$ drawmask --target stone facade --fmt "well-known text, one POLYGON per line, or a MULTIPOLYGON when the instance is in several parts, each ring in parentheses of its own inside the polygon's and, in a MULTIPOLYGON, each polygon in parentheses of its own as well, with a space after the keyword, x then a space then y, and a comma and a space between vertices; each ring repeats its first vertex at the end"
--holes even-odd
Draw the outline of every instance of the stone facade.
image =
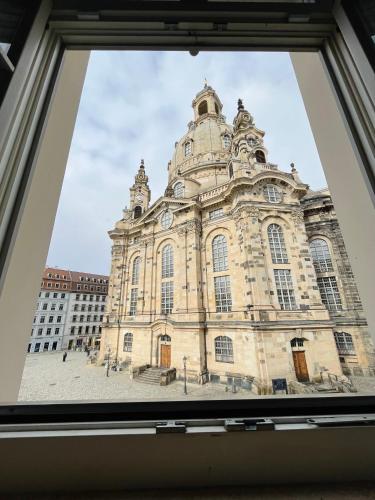
POLYGON ((168 165, 168 184, 164 195, 150 206, 150 193, 143 160, 130 192, 130 208, 124 210, 123 217, 109 234, 113 242, 107 313, 102 335, 100 362, 109 355, 119 363, 130 365, 132 369, 146 365, 176 368, 178 377, 183 377, 183 360, 185 356, 188 379, 199 383, 208 381, 235 384, 260 392, 268 392, 273 379, 285 378, 289 381, 320 381, 324 372, 341 376, 343 361, 337 350, 334 333, 337 328, 354 336, 356 366, 369 369, 373 366, 372 349, 355 284, 333 209, 329 211, 325 235, 335 253, 335 272, 339 273, 343 309, 332 311, 323 303, 308 241, 321 234, 326 220, 313 215, 327 209, 327 204, 315 196, 300 179, 294 165, 288 174, 266 160, 268 153, 263 141, 265 133, 256 127, 253 118, 240 101, 233 126, 227 124, 222 113, 222 105, 214 90, 206 85, 193 101, 194 120, 188 124, 188 132, 175 145, 175 151, 168 165))

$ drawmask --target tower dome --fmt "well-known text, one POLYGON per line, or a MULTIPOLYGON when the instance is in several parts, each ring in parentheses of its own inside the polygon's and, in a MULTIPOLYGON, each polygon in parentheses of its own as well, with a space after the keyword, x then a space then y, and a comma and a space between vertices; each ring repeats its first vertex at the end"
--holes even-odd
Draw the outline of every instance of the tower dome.
POLYGON ((226 167, 229 156, 233 128, 225 122, 225 117, 222 113, 222 104, 218 96, 212 87, 205 84, 204 88, 197 94, 192 103, 195 119, 188 124, 188 131, 175 145, 175 150, 169 166, 169 183, 173 183, 176 178, 181 177, 197 180, 205 189, 218 182, 218 175, 221 183, 227 174, 226 167))

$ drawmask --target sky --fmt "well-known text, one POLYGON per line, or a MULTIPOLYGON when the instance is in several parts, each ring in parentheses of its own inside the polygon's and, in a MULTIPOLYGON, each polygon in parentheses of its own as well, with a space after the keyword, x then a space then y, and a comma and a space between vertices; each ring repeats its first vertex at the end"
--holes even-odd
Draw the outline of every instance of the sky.
POLYGON ((91 53, 74 132, 47 261, 48 265, 77 271, 108 274, 110 269, 111 243, 107 233, 122 216, 122 209, 129 204, 129 191, 140 163, 144 159, 153 201, 163 194, 167 183, 167 165, 172 156, 175 142, 186 133, 188 123, 193 117, 192 100, 203 87, 205 79, 216 91, 223 105, 223 113, 231 124, 237 111, 237 99, 241 98, 246 108, 253 116, 257 127, 265 131, 264 143, 269 152, 268 159, 282 170, 290 172, 290 163, 294 162, 302 180, 315 190, 325 186, 326 182, 292 66, 288 53, 202 52, 194 57, 186 52, 163 52, 99 51, 91 53))

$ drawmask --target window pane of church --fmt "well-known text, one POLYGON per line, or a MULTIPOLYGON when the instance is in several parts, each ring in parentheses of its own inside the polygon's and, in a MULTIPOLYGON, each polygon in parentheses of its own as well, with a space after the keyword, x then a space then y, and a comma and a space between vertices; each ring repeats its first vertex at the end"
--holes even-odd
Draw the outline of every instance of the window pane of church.
POLYGON ((351 335, 347 333, 343 332, 335 332, 334 335, 336 344, 339 354, 349 354, 354 355, 356 352, 354 346, 353 340, 351 335))
POLYGON ((310 244, 310 248, 313 262, 316 272, 328 272, 333 271, 333 267, 328 245, 326 241, 322 239, 313 239, 310 244))
POLYGON ((191 153, 191 143, 190 141, 186 143, 185 144, 185 156, 189 156, 191 153))
POLYGON ((215 338, 215 357, 216 361, 223 362, 233 362, 233 342, 229 337, 225 336, 220 336, 215 338))
POLYGON ((138 257, 136 257, 133 262, 132 277, 132 285, 137 285, 139 281, 140 263, 140 258, 138 257))
POLYGON ((291 310, 296 308, 296 304, 290 270, 284 270, 274 270, 275 279, 278 299, 281 309, 286 310, 291 310))
POLYGON ((131 333, 126 333, 124 336, 124 340, 123 351, 126 352, 132 352, 133 334, 131 333))
POLYGON ((173 249, 171 245, 168 245, 163 248, 162 253, 162 278, 166 278, 173 277, 174 270, 173 259, 173 249))
POLYGON ((216 219, 223 216, 224 214, 224 213, 222 208, 219 208, 209 212, 209 219, 212 220, 216 219))
POLYGON ((131 315, 135 315, 136 313, 137 305, 137 301, 138 289, 136 288, 132 288, 131 290, 130 305, 129 314, 131 315))
POLYGON ((318 277, 317 281, 320 293, 323 304, 330 310, 338 310, 342 308, 340 294, 338 289, 337 282, 335 277, 318 277))
POLYGON ((180 198, 184 196, 184 187, 182 183, 180 182, 174 186, 174 195, 176 198, 180 198))
POLYGON ((173 308, 173 282, 169 281, 171 282, 162 282, 161 293, 161 308, 162 314, 169 314, 172 312, 173 308))
POLYGON ((264 195, 267 201, 271 203, 277 203, 281 201, 281 195, 276 186, 272 184, 269 184, 264 187, 264 195))
POLYGON ((226 238, 222 235, 217 235, 213 240, 212 244, 213 264, 213 268, 214 272, 223 271, 228 269, 228 256, 226 238))
POLYGON ((286 250, 285 245, 282 228, 276 224, 272 224, 268 226, 268 234, 269 242, 271 253, 273 263, 288 263, 288 258, 286 250))
POLYGON ((227 312, 231 311, 232 307, 232 303, 230 283, 230 276, 221 276, 219 277, 215 277, 214 280, 215 297, 216 305, 216 312, 227 312))
POLYGON ((224 142, 224 148, 226 148, 226 149, 230 147, 231 141, 230 137, 228 135, 224 135, 223 144, 224 142))
POLYGON ((167 229, 171 226, 172 220, 172 213, 168 210, 166 210, 163 214, 161 218, 161 225, 163 229, 167 229))

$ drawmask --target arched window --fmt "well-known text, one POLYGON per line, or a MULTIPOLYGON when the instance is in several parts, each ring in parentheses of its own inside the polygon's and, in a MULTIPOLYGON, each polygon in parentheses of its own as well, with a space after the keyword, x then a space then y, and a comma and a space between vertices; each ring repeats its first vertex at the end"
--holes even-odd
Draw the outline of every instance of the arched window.
POLYGON ((171 337, 169 335, 165 334, 160 336, 160 341, 163 342, 171 342, 171 337))
POLYGON ((200 116, 207 113, 208 112, 208 108, 207 101, 203 101, 199 104, 198 109, 198 115, 200 116))
POLYGON ((290 343, 291 343, 291 347, 294 348, 304 347, 304 343, 305 339, 303 338, 293 338, 290 343))
POLYGON ((315 238, 310 243, 310 248, 313 262, 316 272, 328 272, 333 271, 333 267, 330 253, 329 249, 328 244, 325 240, 319 238, 315 238))
POLYGON ((224 235, 218 235, 213 239, 212 244, 213 271, 215 272, 227 270, 228 268, 228 255, 227 244, 226 239, 224 235))
POLYGON ((233 167, 231 163, 229 166, 229 172, 228 172, 229 174, 229 178, 232 178, 233 176, 233 167))
POLYGON ((192 145, 191 141, 187 141, 184 146, 184 152, 185 156, 187 156, 191 155, 192 151, 192 145))
POLYGON ((223 144, 225 149, 229 149, 231 142, 230 136, 227 134, 226 133, 223 137, 223 144))
POLYGON ((172 212, 168 210, 164 211, 161 217, 160 222, 163 229, 167 229, 172 225, 173 217, 172 212))
POLYGON ((139 281, 140 265, 140 258, 139 256, 134 259, 132 269, 132 285, 138 285, 139 281))
POLYGON ((182 198, 184 195, 184 186, 182 182, 179 182, 175 184, 173 189, 174 191, 174 197, 177 198, 182 198))
POLYGON ((266 163, 266 160, 264 152, 261 150, 257 150, 255 153, 256 161, 259 163, 266 163))
POLYGON ((124 338, 123 351, 126 352, 132 352, 133 336, 133 334, 131 333, 125 333, 124 338))
POLYGON ((277 264, 286 263, 288 262, 288 257, 286 249, 284 240, 283 231, 280 225, 276 224, 270 224, 267 229, 268 236, 271 254, 272 262, 277 264))
POLYGON ((174 272, 173 259, 173 250, 172 246, 169 244, 163 248, 162 253, 162 278, 166 278, 173 277, 174 272))
POLYGON ((233 343, 231 339, 227 336, 219 336, 215 338, 215 360, 219 362, 233 362, 233 343))
POLYGON ((344 332, 334 332, 334 335, 337 348, 339 354, 352 354, 350 355, 356 354, 352 336, 351 334, 344 332))
POLYGON ((264 186, 263 191, 265 197, 268 202, 273 203, 279 203, 281 200, 281 195, 277 188, 274 184, 266 184, 268 185, 264 186))
POLYGON ((134 219, 135 219, 139 218, 142 214, 142 207, 137 205, 136 207, 135 205, 134 212, 134 219))

